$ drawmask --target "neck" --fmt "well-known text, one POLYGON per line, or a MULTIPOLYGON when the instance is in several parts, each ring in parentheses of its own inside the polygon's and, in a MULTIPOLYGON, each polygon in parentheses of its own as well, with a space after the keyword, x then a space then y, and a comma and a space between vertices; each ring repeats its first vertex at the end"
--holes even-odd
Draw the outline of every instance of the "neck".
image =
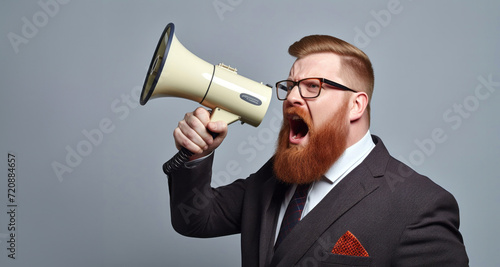
POLYGON ((347 142, 347 147, 349 147, 356 143, 360 140, 365 136, 369 129, 369 122, 367 117, 366 116, 362 116, 361 118, 355 121, 352 121, 350 125, 348 137, 347 142))

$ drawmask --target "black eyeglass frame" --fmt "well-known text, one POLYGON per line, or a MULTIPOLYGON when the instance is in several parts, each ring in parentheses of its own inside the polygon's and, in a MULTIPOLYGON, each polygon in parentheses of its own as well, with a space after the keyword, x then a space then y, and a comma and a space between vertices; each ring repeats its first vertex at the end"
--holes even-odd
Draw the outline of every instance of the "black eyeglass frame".
POLYGON ((324 83, 325 83, 335 88, 332 89, 338 89, 346 91, 350 91, 356 93, 358 92, 343 85, 327 79, 325 78, 313 77, 302 79, 298 81, 287 80, 283 80, 276 82, 275 86, 276 88, 277 98, 280 100, 286 100, 291 90, 297 86, 299 91, 300 96, 304 99, 309 99, 316 98, 320 95, 321 89, 324 89, 322 85, 324 83), (311 79, 316 79, 320 81, 320 85, 321 85, 317 95, 316 96, 312 96, 304 97, 302 93, 299 85, 302 81, 309 80, 311 79), (284 89, 278 86, 279 84, 284 82, 288 82, 293 84, 293 85, 289 90, 287 87, 287 93, 286 97, 282 99, 282 98, 279 97, 279 91, 284 89))

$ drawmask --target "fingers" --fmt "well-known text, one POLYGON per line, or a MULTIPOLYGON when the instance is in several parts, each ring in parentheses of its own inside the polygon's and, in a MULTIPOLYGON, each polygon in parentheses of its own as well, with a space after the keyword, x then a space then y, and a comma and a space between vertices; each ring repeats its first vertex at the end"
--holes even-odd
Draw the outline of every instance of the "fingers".
POLYGON ((177 149, 184 147, 199 156, 207 155, 220 145, 227 134, 227 124, 221 121, 219 122, 210 122, 210 113, 206 109, 199 107, 194 112, 185 114, 184 119, 179 122, 178 126, 174 131, 174 138, 177 149), (209 131, 217 134, 215 139, 209 131))
POLYGON ((208 146, 213 141, 210 135, 206 130, 206 126, 209 121, 209 112, 202 108, 197 108, 194 112, 185 114, 184 119, 178 123, 178 127, 174 131, 174 139, 175 139, 177 148, 184 147, 194 153, 202 153, 208 146))

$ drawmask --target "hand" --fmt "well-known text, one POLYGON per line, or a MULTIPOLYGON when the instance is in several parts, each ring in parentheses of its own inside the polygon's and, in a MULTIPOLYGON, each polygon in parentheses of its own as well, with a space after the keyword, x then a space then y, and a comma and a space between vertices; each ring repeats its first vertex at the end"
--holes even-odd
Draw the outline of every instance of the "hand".
POLYGON ((174 130, 173 134, 176 146, 179 150, 184 147, 195 154, 190 158, 191 160, 205 156, 209 154, 213 151, 220 145, 227 134, 227 125, 224 121, 210 122, 210 112, 200 106, 194 112, 186 113, 183 120, 178 123, 178 127, 174 130), (218 134, 214 139, 209 131, 218 134))

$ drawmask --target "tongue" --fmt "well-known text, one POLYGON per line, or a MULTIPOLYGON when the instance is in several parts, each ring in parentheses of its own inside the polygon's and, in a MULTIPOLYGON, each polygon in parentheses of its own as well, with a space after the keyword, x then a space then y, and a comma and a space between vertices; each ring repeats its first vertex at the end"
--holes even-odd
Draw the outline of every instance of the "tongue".
POLYGON ((304 121, 302 120, 293 120, 291 124, 291 130, 290 135, 291 138, 296 140, 301 139, 305 136, 306 136, 308 132, 308 128, 304 121))

